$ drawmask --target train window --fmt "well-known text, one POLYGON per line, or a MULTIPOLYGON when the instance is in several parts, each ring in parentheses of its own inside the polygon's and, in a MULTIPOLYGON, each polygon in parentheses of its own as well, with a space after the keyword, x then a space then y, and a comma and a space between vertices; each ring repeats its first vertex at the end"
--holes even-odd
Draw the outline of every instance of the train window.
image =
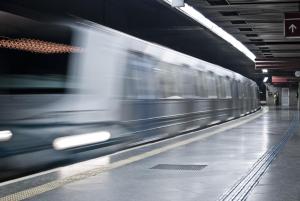
POLYGON ((208 98, 217 98, 217 83, 215 78, 215 74, 211 72, 208 72, 207 75, 208 92, 208 98))
POLYGON ((182 75, 182 90, 184 97, 190 98, 195 97, 196 92, 195 88, 196 82, 195 78, 193 74, 193 71, 187 65, 183 65, 181 69, 182 75))
POLYGON ((225 83, 225 88, 226 98, 232 98, 231 89, 231 81, 229 77, 227 77, 224 79, 225 83))
POLYGON ((260 92, 258 87, 255 87, 256 91, 256 100, 260 99, 260 92))
POLYGON ((250 98, 253 99, 255 99, 256 94, 255 89, 255 88, 252 84, 251 87, 251 91, 250 89, 251 94, 250 98))
POLYGON ((234 79, 233 82, 233 96, 238 98, 239 94, 239 90, 238 92, 239 89, 238 86, 239 82, 238 81, 234 79))
POLYGON ((249 98, 250 96, 250 92, 249 94, 250 90, 250 87, 248 83, 245 85, 245 94, 246 98, 249 98))
POLYGON ((153 99, 156 98, 156 85, 155 72, 154 68, 156 63, 157 63, 155 59, 150 56, 137 52, 129 51, 129 56, 127 60, 127 71, 125 74, 125 95, 124 93, 125 98, 149 99, 153 99))
POLYGON ((178 82, 177 75, 178 77, 177 70, 177 66, 168 63, 162 62, 160 62, 159 67, 159 68, 156 73, 159 81, 159 85, 158 89, 160 93, 160 97, 163 98, 169 98, 176 97, 179 95, 178 92, 178 88, 177 84, 178 82))
MULTIPOLYGON (((22 30, 31 30, 27 32, 17 33, 12 33, 1 40, 0 57, 1 61, 0 76, 0 94, 34 94, 63 93, 67 92, 66 88, 70 86, 67 83, 69 77, 68 74, 68 68, 70 56, 75 55, 80 52, 80 48, 71 45, 72 31, 66 27, 54 26, 48 26, 43 27, 39 26, 25 27, 25 25, 19 25, 24 26, 22 30)), ((16 29, 20 28, 18 23, 11 26, 17 26, 16 29)))
POLYGON ((197 96, 201 97, 202 98, 206 98, 208 97, 207 86, 206 77, 202 71, 198 71, 198 75, 196 79, 197 83, 197 96))
POLYGON ((254 91, 255 95, 255 99, 258 99, 259 97, 259 91, 257 87, 254 88, 255 92, 254 91))
POLYGON ((239 99, 242 99, 243 97, 243 87, 242 82, 238 81, 238 95, 239 99))
POLYGON ((199 97, 198 94, 198 87, 197 80, 198 78, 197 73, 199 72, 195 71, 197 70, 191 69, 190 73, 191 75, 191 79, 192 77, 191 81, 193 85, 192 86, 192 96, 195 98, 199 97))
POLYGON ((248 91, 249 88, 248 83, 246 83, 242 86, 244 86, 243 89, 244 94, 244 98, 248 99, 247 98, 250 96, 248 95, 249 89, 248 91))
POLYGON ((245 98, 246 97, 245 90, 245 82, 242 82, 241 89, 240 88, 241 92, 241 98, 245 98))
POLYGON ((217 83, 218 97, 220 98, 224 98, 226 97, 225 90, 225 85, 224 78, 219 76, 217 78, 217 83))

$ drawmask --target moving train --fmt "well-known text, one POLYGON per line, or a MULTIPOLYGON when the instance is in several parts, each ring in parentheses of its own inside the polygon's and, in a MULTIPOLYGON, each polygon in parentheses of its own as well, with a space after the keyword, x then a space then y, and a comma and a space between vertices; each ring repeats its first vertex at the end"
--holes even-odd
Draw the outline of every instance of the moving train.
POLYGON ((128 147, 177 135, 188 131, 205 127, 236 118, 257 111, 260 107, 258 99, 258 88, 255 82, 241 75, 221 67, 167 48, 128 35, 106 27, 83 21, 51 23, 40 22, 3 12, 10 23, 7 29, 2 31, 5 37, 0 40, 0 55, 1 59, 0 82, 0 167, 10 163, 13 167, 24 168, 29 164, 36 164, 43 160, 49 161, 61 154, 65 156, 97 149, 119 150, 128 147))

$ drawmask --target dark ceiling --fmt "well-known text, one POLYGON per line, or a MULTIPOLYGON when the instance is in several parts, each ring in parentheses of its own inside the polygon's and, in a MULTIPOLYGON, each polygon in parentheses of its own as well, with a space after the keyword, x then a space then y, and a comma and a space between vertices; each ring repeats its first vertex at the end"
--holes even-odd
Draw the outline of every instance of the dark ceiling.
MULTIPOLYGON (((260 81, 262 76, 260 72, 254 70, 254 63, 243 54, 227 43, 197 23, 160 0, 91 0, 87 1, 81 0, 54 0, 50 1, 22 0, 2 0, 0 4, 2 10, 13 12, 22 15, 33 15, 33 11, 39 14, 35 16, 58 16, 63 17, 76 16, 96 22, 136 36, 174 49, 233 70, 253 79, 260 81)), ((186 0, 187 3, 191 5, 246 45, 255 54, 259 57, 296 57, 300 56, 300 39, 285 39, 283 35, 283 12, 299 11, 299 1, 287 0, 193 0, 186 0)), ((273 71, 274 74, 290 74, 290 72, 273 71)))

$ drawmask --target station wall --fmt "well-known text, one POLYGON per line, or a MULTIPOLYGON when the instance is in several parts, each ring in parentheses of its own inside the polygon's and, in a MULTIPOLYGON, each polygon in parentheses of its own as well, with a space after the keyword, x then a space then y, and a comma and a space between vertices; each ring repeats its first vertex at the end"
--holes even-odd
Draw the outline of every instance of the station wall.
MULTIPOLYGON (((281 92, 287 87, 277 87, 273 85, 269 84, 266 84, 266 105, 270 106, 274 106, 275 104, 275 94, 278 93, 279 105, 283 105, 284 104, 283 101, 286 100, 287 97, 283 97, 283 93, 281 92)), ((293 87, 289 87, 291 88, 288 88, 288 103, 290 107, 297 107, 298 103, 297 93, 298 89, 293 87)))

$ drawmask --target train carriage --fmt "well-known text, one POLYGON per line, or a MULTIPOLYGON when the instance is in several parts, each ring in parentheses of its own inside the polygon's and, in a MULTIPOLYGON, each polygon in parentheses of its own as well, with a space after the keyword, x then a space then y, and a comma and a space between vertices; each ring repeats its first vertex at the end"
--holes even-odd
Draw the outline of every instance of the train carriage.
POLYGON ((117 150, 138 144, 177 135, 186 131, 197 129, 236 118, 260 109, 257 93, 258 89, 256 83, 236 73, 218 66, 155 44, 150 43, 105 27, 89 23, 63 23, 47 24, 31 21, 27 23, 17 24, 13 26, 26 26, 30 23, 31 31, 48 30, 46 38, 41 34, 29 34, 25 36, 18 34, 7 33, 6 46, 1 46, 0 55, 2 59, 3 67, 0 71, 0 148, 2 160, 7 160, 21 155, 26 156, 37 152, 42 153, 46 152, 52 156, 62 152, 72 153, 115 146, 117 150), (49 49, 42 49, 43 45, 58 48, 53 52, 49 49), (17 40, 24 45, 13 44, 17 40), (10 136, 1 139, 1 134, 10 136), (65 38, 54 36, 56 33, 65 38), (47 38, 51 43, 44 42, 47 38), (56 32, 51 31, 57 29, 61 31, 56 32))

